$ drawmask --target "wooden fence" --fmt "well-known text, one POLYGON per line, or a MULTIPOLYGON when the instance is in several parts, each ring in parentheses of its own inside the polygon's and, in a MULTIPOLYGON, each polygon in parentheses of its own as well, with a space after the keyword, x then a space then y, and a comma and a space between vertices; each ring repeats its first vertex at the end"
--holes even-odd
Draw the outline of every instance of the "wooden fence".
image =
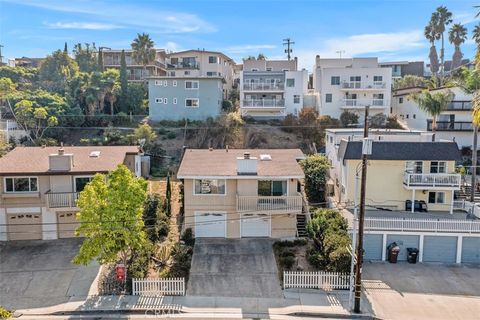
POLYGON ((185 295, 185 278, 132 278, 132 295, 158 295, 177 296, 181 296, 185 295))
POLYGON ((343 290, 348 290, 350 287, 350 276, 347 274, 331 272, 310 272, 288 271, 284 271, 283 278, 283 283, 284 289, 291 288, 302 288, 315 289, 334 290, 338 289, 343 290))

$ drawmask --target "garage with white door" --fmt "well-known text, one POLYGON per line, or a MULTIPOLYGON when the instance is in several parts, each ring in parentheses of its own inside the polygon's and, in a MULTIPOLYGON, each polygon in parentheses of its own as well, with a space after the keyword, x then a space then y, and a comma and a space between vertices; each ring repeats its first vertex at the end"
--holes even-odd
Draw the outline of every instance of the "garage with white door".
POLYGON ((270 215, 266 214, 255 214, 242 214, 241 219, 241 237, 269 237, 271 228, 271 220, 270 215))
POLYGON ((225 238, 226 236, 226 212, 195 212, 195 238, 201 238, 210 237, 225 238))
POLYGON ((58 232, 58 238, 68 238, 75 237, 75 230, 78 226, 78 222, 76 219, 76 212, 58 212, 57 214, 58 232))
POLYGON ((40 213, 25 213, 23 214, 7 214, 7 224, 8 240, 42 240, 42 221, 40 213))
POLYGON ((407 261, 408 254, 407 252, 407 248, 414 248, 419 249, 419 239, 420 237, 416 235, 387 235, 387 248, 391 243, 395 242, 400 248, 400 251, 397 260, 400 261, 407 261))
POLYGON ((456 261, 457 237, 453 236, 424 236, 423 258, 423 262, 432 262, 455 263, 456 261))
POLYGON ((381 260, 382 258, 382 246, 383 238, 382 234, 368 234, 364 235, 363 245, 364 249, 364 260, 381 260))
POLYGON ((462 248, 462 256, 461 258, 463 263, 471 263, 480 264, 480 237, 463 237, 462 248))

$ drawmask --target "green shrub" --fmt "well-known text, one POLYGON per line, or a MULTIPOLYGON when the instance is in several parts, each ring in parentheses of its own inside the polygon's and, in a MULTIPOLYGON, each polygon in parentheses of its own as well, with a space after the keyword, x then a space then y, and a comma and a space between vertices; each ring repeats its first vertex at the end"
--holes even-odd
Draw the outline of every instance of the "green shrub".
POLYGON ((166 138, 169 139, 175 139, 177 135, 174 131, 171 131, 167 133, 166 138))
POLYGON ((233 105, 231 101, 227 100, 223 100, 222 103, 222 110, 227 111, 225 112, 229 112, 233 110, 233 105))
POLYGON ((169 276, 174 277, 185 277, 186 281, 188 279, 193 251, 191 247, 179 244, 176 244, 172 250, 172 256, 173 262, 170 268, 169 276))
POLYGON ((166 214, 165 212, 161 211, 157 213, 158 219, 156 226, 158 237, 161 238, 165 237, 168 235, 170 228, 169 218, 166 214))
POLYGON ((181 239, 185 244, 185 245, 193 247, 195 243, 195 239, 193 235, 193 232, 191 228, 187 228, 184 232, 181 238, 181 239))
POLYGON ((342 126, 347 127, 351 125, 358 124, 359 116, 356 114, 352 112, 348 111, 343 111, 341 115, 340 116, 340 121, 342 125, 342 126))
POLYGON ((279 259, 279 263, 283 270, 290 270, 293 266, 295 262, 295 258, 294 254, 293 256, 288 255, 290 256, 280 257, 279 259))
POLYGON ((305 174, 305 190, 307 197, 310 202, 317 203, 323 203, 325 200, 325 192, 327 177, 328 172, 330 168, 330 164, 328 160, 325 156, 319 155, 311 155, 300 161, 300 164, 305 174))
POLYGON ((165 128, 162 127, 158 129, 158 134, 161 135, 165 135, 169 133, 170 131, 165 128))
POLYGON ((309 263, 317 269, 323 269, 324 265, 323 264, 323 260, 320 254, 313 248, 307 251, 307 259, 309 263))

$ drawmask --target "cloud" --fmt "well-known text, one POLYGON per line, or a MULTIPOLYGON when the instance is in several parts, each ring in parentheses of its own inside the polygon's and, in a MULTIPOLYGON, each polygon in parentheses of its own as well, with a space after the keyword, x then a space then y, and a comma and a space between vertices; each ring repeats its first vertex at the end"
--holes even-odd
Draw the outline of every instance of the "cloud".
POLYGON ((153 33, 168 34, 187 33, 208 33, 215 32, 216 28, 213 25, 194 14, 189 13, 155 9, 154 7, 143 7, 135 5, 112 3, 97 1, 72 1, 68 2, 61 0, 1 0, 3 1, 25 6, 30 6, 52 11, 74 13, 78 16, 83 15, 89 18, 94 17, 98 20, 102 20, 106 24, 111 24, 126 27, 141 29, 153 33))
POLYGON ((469 24, 473 22, 479 21, 479 18, 475 16, 478 13, 474 12, 458 12, 453 15, 453 23, 459 23, 465 25, 465 24, 469 24))
POLYGON ((53 22, 55 23, 44 22, 43 24, 52 29, 73 29, 96 30, 110 30, 122 28, 123 27, 113 24, 93 22, 53 22))
POLYGON ((273 49, 277 47, 276 45, 265 44, 262 44, 258 45, 246 45, 232 46, 225 48, 225 52, 226 51, 233 54, 244 53, 245 53, 267 49, 273 49))

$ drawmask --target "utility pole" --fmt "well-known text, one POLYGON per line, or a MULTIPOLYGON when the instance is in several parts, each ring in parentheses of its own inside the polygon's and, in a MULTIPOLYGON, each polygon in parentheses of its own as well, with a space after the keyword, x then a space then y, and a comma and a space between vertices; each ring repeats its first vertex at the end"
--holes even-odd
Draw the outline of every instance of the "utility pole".
POLYGON ((338 54, 339 54, 339 58, 341 59, 342 58, 342 54, 346 52, 344 50, 340 50, 335 52, 338 54))
MULTIPOLYGON (((472 172, 471 189, 470 200, 473 204, 475 201, 475 193, 476 179, 477 161, 477 157, 478 131, 478 127, 475 123, 473 124, 474 130, 473 142, 472 153, 472 172)), ((472 206, 473 210, 475 210, 475 206, 472 206)))
POLYGON ((289 38, 283 39, 283 43, 284 47, 286 45, 287 47, 288 48, 283 51, 288 54, 287 55, 288 60, 292 59, 291 58, 291 54, 293 51, 293 49, 291 49, 291 45, 295 44, 295 42, 291 41, 290 37, 289 38))
POLYGON ((368 124, 369 106, 365 106, 364 135, 362 146, 362 172, 361 179, 360 202, 359 223, 356 256, 355 282, 354 303, 354 313, 360 313, 361 291, 361 276, 363 260, 363 237, 364 229, 365 207, 366 188, 367 168, 367 157, 372 153, 372 140, 368 138, 368 124))

